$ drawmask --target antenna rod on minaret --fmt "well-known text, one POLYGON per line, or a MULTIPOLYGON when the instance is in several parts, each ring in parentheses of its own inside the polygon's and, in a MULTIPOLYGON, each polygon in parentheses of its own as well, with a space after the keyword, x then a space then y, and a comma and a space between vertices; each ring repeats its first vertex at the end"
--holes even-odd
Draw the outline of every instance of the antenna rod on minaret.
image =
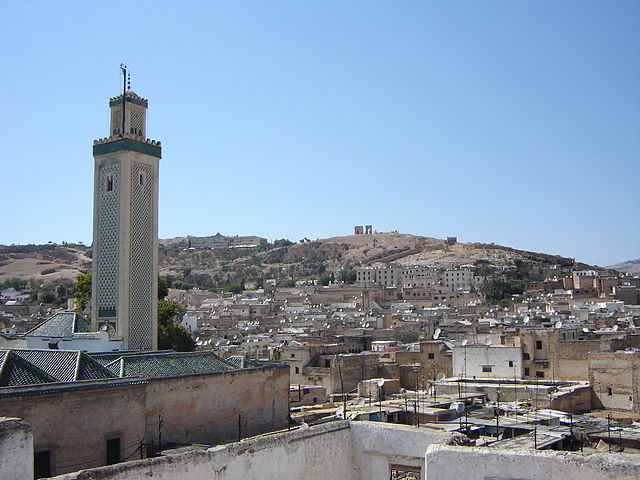
POLYGON ((120 68, 123 75, 123 88, 122 111, 122 123, 121 136, 124 136, 125 130, 125 104, 126 98, 127 76, 127 66, 121 62, 120 68))

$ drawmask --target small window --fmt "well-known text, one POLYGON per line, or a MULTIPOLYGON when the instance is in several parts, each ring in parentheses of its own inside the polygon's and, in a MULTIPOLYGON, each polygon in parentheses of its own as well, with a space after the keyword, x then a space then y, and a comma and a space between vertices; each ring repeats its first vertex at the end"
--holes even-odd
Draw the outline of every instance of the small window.
POLYGON ((316 404, 318 403, 317 398, 318 397, 313 397, 313 403, 316 404))
POLYGON ((295 354, 293 353, 290 354, 291 358, 295 358, 295 354))
POLYGON ((543 348, 542 343, 542 341, 541 340, 537 340, 536 343, 536 348, 537 350, 541 350, 543 348))
POLYGON ((303 394, 309 394, 309 389, 307 388, 303 388, 303 394))
POLYGON ((433 353, 428 353, 428 359, 433 359, 435 358, 435 354, 433 353))
POLYGON ((543 371, 536 371, 536 377, 539 378, 544 378, 545 376, 543 371))
POLYGON ((139 183, 140 185, 144 185, 144 175, 141 171, 141 173, 139 173, 139 183))
POLYGON ((486 366, 482 366, 482 372, 487 373, 493 372, 492 371, 492 366, 490 366, 484 365, 486 366))
POLYGON ((514 366, 514 362, 510 360, 508 362, 508 366, 511 367, 513 367, 514 366))
POLYGON ((612 396, 612 387, 609 387, 608 386, 607 391, 608 396, 612 396))
POLYGON ((108 176, 106 180, 106 191, 113 191, 113 176, 108 176))
POLYGON ((295 374, 299 374, 299 367, 294 367, 295 374))
POLYGON ((330 366, 330 361, 329 359, 325 359, 325 368, 329 368, 330 366))

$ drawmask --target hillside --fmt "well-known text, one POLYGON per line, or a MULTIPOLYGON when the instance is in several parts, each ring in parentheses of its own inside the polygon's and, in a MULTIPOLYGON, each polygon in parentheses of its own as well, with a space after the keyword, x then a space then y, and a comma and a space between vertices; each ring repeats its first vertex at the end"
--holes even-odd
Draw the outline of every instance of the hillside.
POLYGON ((608 267, 607 268, 616 270, 622 272, 633 274, 640 274, 640 258, 638 259, 625 261, 608 267))
POLYGON ((59 279, 68 279, 73 280, 80 273, 88 271, 91 267, 90 249, 84 246, 76 245, 62 245, 49 244, 41 245, 0 246, 0 283, 10 278, 18 278, 26 280, 34 279, 49 283, 59 279))
MULTIPOLYGON (((353 279, 353 269, 360 266, 392 262, 398 265, 418 265, 439 268, 456 268, 462 265, 482 266, 484 274, 489 274, 493 271, 508 272, 521 279, 542 280, 554 265, 565 268, 573 266, 573 259, 540 253, 523 251, 492 244, 465 243, 447 246, 445 240, 398 233, 378 233, 371 235, 349 235, 299 243, 258 252, 207 250, 186 250, 181 246, 166 246, 161 249, 161 274, 190 283, 199 282, 210 276, 214 286, 266 278, 299 280, 339 271, 338 279, 353 279)), ((596 268, 591 266, 579 263, 576 268, 596 268)))
MULTIPOLYGON (((218 288, 230 283, 243 283, 259 286, 264 279, 289 280, 315 279, 322 275, 337 273, 338 279, 353 280, 355 267, 392 262, 398 265, 418 265, 439 268, 456 268, 462 265, 481 266, 486 274, 496 271, 511 271, 517 278, 541 280, 552 266, 572 267, 573 259, 540 253, 522 251, 494 244, 464 243, 447 246, 445 240, 399 233, 376 233, 372 235, 349 235, 287 245, 287 241, 251 250, 198 250, 186 249, 183 243, 161 242, 159 254, 160 272, 179 288, 194 285, 204 288, 218 288)), ((33 278, 49 282, 59 278, 72 278, 91 267, 90 249, 85 245, 0 246, 0 281, 15 277, 23 279, 33 278)), ((588 265, 578 264, 578 268, 595 268, 588 265)))

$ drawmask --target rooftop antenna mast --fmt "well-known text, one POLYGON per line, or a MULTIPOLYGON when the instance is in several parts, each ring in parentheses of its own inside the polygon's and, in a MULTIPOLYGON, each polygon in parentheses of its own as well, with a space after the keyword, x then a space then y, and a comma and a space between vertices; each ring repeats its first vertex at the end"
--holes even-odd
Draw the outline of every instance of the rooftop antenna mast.
POLYGON ((126 64, 122 63, 121 62, 120 67, 121 73, 123 77, 123 88, 122 111, 122 121, 121 136, 123 136, 125 132, 125 111, 126 93, 127 89, 131 89, 130 80, 130 73, 128 72, 126 64))

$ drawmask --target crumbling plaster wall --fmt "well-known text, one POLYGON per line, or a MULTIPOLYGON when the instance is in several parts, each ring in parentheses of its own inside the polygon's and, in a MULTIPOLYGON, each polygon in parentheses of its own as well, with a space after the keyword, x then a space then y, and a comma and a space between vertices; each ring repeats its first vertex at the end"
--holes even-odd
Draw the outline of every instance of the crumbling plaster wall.
POLYGON ((288 366, 274 366, 258 369, 235 370, 188 376, 149 379, 146 402, 147 412, 147 440, 150 445, 150 451, 156 451, 160 415, 163 416, 162 442, 199 443, 218 443, 238 440, 239 436, 243 438, 286 427, 288 415, 289 371, 288 366))
POLYGON ((627 353, 598 353, 588 355, 589 367, 589 378, 593 391, 593 402, 595 407, 629 410, 640 414, 640 358, 637 354, 627 353))
POLYGON ((489 448, 459 447, 439 445, 428 446, 425 458, 426 464, 426 479, 431 480, 497 480, 634 480, 640 477, 640 466, 631 455, 601 454, 583 455, 576 453, 546 451, 510 450, 489 448))
POLYGON ((0 417, 0 478, 9 479, 29 480, 33 478, 33 439, 30 425, 15 418, 0 417))
MULTIPOLYGON (((50 451, 52 474, 58 474, 106 464, 106 440, 120 437, 121 458, 126 458, 132 455, 139 459, 139 453, 135 453, 145 437, 145 384, 99 385, 89 381, 70 386, 64 385, 59 390, 51 389, 51 391, 35 389, 22 395, 7 395, 0 397, 0 414, 20 418, 31 425, 33 436, 33 452, 50 451)), ((33 455, 28 463, 33 464, 33 455)))

